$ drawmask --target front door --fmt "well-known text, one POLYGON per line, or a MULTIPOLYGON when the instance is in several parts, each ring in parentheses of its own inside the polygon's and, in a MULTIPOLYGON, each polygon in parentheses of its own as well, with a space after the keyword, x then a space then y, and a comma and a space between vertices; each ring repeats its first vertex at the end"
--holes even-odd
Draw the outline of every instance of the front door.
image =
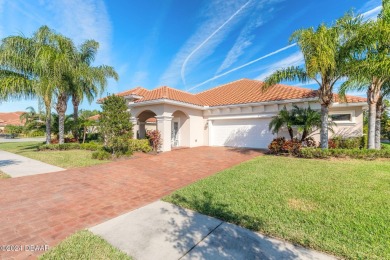
POLYGON ((172 123, 171 140, 171 146, 174 147, 178 147, 179 145, 179 121, 177 120, 173 120, 172 123))

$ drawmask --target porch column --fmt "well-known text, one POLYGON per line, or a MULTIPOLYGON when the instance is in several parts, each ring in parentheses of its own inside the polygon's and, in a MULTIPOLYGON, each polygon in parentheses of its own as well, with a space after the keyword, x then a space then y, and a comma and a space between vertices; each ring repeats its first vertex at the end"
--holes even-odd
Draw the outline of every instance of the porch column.
POLYGON ((132 122, 133 128, 133 139, 137 139, 137 135, 139 131, 138 119, 134 117, 131 117, 130 120, 131 124, 132 122))
POLYGON ((146 138, 146 133, 145 122, 139 122, 139 138, 142 139, 146 138))
POLYGON ((208 146, 212 146, 213 134, 212 130, 213 122, 213 121, 209 119, 207 120, 208 126, 208 146))
POLYGON ((162 140, 162 144, 161 151, 165 152, 167 151, 171 151, 171 128, 172 120, 173 116, 157 116, 155 117, 157 120, 157 130, 160 131, 162 140))

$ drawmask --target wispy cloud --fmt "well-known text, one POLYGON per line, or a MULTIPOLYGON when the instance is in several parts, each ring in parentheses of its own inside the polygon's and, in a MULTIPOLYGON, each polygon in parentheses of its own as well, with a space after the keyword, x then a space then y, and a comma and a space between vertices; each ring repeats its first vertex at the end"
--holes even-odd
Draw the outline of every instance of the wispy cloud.
POLYGON ((229 51, 226 56, 220 67, 217 69, 216 74, 217 74, 233 65, 245 51, 249 47, 254 43, 252 42, 255 37, 254 30, 259 27, 264 23, 263 17, 259 14, 264 5, 257 5, 252 7, 251 14, 247 22, 242 29, 233 46, 229 51))
POLYGON ((112 26, 105 4, 103 0, 61 0, 57 1, 46 1, 42 3, 56 15, 56 22, 55 27, 61 32, 65 33, 79 44, 88 39, 93 39, 99 42, 100 46, 97 59, 97 63, 111 63, 111 42, 112 26))
POLYGON ((291 66, 299 66, 303 64, 304 64, 304 58, 301 52, 302 51, 298 51, 281 60, 267 66, 268 67, 266 71, 259 75, 256 79, 261 80, 263 80, 274 72, 279 69, 282 69, 291 66))
POLYGON ((363 13, 362 12, 362 16, 365 18, 363 19, 370 20, 376 20, 378 16, 382 9, 382 6, 378 6, 374 8, 363 13))
POLYGON ((61 0, 53 1, 49 0, 29 1, 13 0, 15 1, 6 1, 0 0, 0 7, 7 11, 0 16, 0 24, 6 24, 10 26, 3 27, 3 37, 9 35, 21 33, 29 35, 39 27, 43 25, 47 25, 59 32, 73 39, 77 45, 88 39, 94 39, 100 43, 100 47, 97 58, 97 62, 102 63, 110 63, 111 59, 111 36, 112 28, 108 13, 105 5, 104 0, 61 0))
POLYGON ((249 1, 233 1, 220 0, 211 2, 203 9, 207 10, 201 16, 202 21, 199 25, 197 29, 178 52, 173 59, 171 63, 163 74, 160 79, 160 85, 169 85, 176 86, 181 79, 181 75, 185 74, 202 61, 208 56, 213 53, 216 48, 225 38, 228 34, 241 19, 245 15, 248 8, 245 8, 249 1), (228 21, 228 26, 223 26, 224 24, 228 21), (236 12, 242 8, 240 12, 236 12), (229 20, 232 16, 234 17, 229 20))
POLYGON ((208 42, 209 42, 212 37, 213 37, 220 31, 233 19, 246 7, 247 7, 251 0, 249 0, 244 4, 234 13, 221 25, 213 32, 202 42, 186 57, 181 68, 181 77, 184 84, 186 85, 185 74, 185 70, 188 62, 192 56, 208 42))
POLYGON ((294 46, 296 46, 295 42, 294 44, 292 44, 277 50, 273 52, 267 54, 259 58, 255 59, 240 66, 234 68, 230 70, 215 76, 200 83, 194 86, 187 90, 189 91, 193 90, 210 82, 214 80, 227 75, 231 73, 246 67, 259 61, 277 54, 291 48, 294 46))

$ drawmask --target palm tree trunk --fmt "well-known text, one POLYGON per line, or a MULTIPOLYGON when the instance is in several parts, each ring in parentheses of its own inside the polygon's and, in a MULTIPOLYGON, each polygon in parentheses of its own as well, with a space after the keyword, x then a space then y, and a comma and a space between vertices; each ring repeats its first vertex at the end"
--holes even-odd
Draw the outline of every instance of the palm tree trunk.
POLYGON ((376 106, 376 110, 375 129, 375 149, 380 150, 381 148, 381 127, 382 109, 382 101, 383 100, 379 99, 376 106))
POLYGON ((368 149, 375 149, 375 135, 376 115, 377 117, 376 112, 377 104, 380 98, 380 86, 377 78, 374 77, 371 84, 368 89, 367 92, 367 101, 369 106, 368 125, 368 149))
POLYGON ((321 121, 320 140, 320 145, 322 149, 327 149, 328 147, 328 120, 329 108, 327 104, 321 104, 321 121))
POLYGON ((306 138, 308 134, 308 131, 305 129, 304 128, 301 138, 301 142, 303 142, 306 138))
POLYGON ((74 138, 78 140, 79 139, 78 122, 78 115, 80 100, 77 95, 73 94, 72 97, 73 110, 73 114, 74 124, 75 124, 72 131, 74 138))
POLYGON ((83 139, 82 143, 85 143, 86 135, 86 128, 84 125, 83 130, 83 139))
POLYGON ((50 144, 51 142, 51 107, 50 105, 46 105, 46 144, 50 144))
POLYGON ((372 102, 370 103, 369 104, 369 110, 368 121, 369 119, 368 126, 368 149, 375 149, 375 134, 376 116, 376 103, 372 102))
POLYGON ((58 114, 59 120, 59 144, 63 144, 64 142, 64 131, 65 115, 67 107, 68 95, 64 93, 61 93, 58 97, 56 109, 58 114))
POLYGON ((288 131, 291 139, 292 141, 294 136, 293 135, 293 129, 290 127, 288 127, 288 131))

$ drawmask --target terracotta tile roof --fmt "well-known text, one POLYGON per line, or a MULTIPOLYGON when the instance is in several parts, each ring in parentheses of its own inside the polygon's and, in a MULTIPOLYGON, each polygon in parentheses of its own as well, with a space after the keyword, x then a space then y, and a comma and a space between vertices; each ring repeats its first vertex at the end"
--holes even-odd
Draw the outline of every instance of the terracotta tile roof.
MULTIPOLYGON (((216 106, 238 104, 263 102, 296 99, 315 98, 317 95, 317 91, 305 88, 278 84, 265 91, 262 91, 263 82, 255 80, 246 79, 242 79, 199 93, 197 95, 203 103, 209 106, 216 106)), ((346 96, 346 103, 365 102, 365 98, 350 96, 346 96)), ((334 96, 334 102, 342 102, 336 93, 334 96)))
POLYGON ((146 122, 151 123, 156 123, 157 121, 157 119, 153 117, 152 118, 148 118, 146 121, 146 122))
POLYGON ((90 120, 95 121, 99 120, 100 116, 99 114, 92 116, 86 119, 90 120))
POLYGON ((190 93, 179 90, 167 86, 163 86, 152 90, 147 90, 143 88, 138 87, 134 89, 119 93, 117 94, 120 96, 124 96, 132 94, 138 95, 143 97, 140 99, 134 102, 140 102, 156 100, 161 99, 168 99, 195 105, 203 106, 203 103, 194 95, 190 93))
MULTIPOLYGON (((262 86, 263 82, 249 79, 242 79, 219 86, 202 92, 197 94, 193 94, 165 86, 150 90, 140 87, 139 87, 116 94, 121 96, 136 95, 142 97, 134 102, 139 103, 153 100, 164 99, 168 99, 195 105, 204 106, 218 106, 239 104, 252 103, 298 99, 313 98, 317 97, 317 91, 305 88, 279 84, 272 87, 265 91, 262 90, 262 86)), ((351 96, 347 96, 345 100, 341 100, 336 93, 334 96, 334 102, 345 102, 349 103, 366 102, 366 98, 351 96)))
POLYGON ((22 121, 21 123, 20 116, 26 112, 16 111, 18 112, 0 113, 0 126, 11 125, 17 125, 21 126, 25 124, 22 121))

